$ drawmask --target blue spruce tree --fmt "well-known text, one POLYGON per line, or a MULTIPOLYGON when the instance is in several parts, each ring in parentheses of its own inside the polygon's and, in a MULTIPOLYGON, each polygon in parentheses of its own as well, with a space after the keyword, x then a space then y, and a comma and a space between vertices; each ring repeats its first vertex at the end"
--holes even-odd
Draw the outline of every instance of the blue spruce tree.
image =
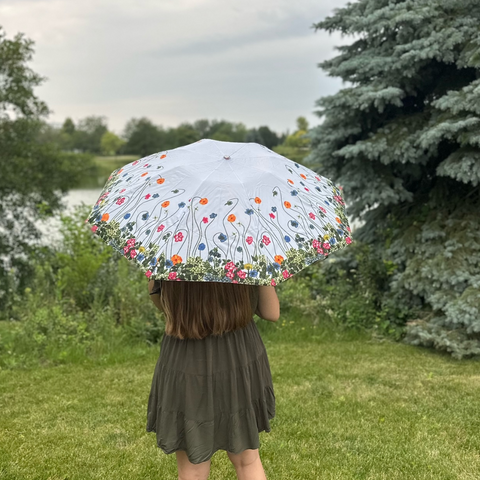
POLYGON ((349 216, 363 223, 355 232, 355 239, 370 245, 381 261, 393 261, 398 267, 389 279, 390 285, 383 302, 403 302, 413 316, 405 327, 405 341, 411 344, 428 346, 447 351, 457 358, 480 354, 480 2, 473 0, 362 0, 335 11, 333 15, 314 25, 316 29, 356 36, 352 44, 338 47, 339 55, 320 64, 329 75, 342 78, 349 85, 334 95, 319 99, 317 113, 324 121, 310 132, 313 151, 304 162, 342 186, 349 216))

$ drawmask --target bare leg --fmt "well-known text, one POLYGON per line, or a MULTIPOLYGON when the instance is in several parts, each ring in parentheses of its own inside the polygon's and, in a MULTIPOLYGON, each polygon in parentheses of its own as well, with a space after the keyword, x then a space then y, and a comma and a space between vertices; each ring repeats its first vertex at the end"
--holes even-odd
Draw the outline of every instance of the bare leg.
POLYGON ((259 454, 259 449, 248 449, 238 454, 227 452, 228 456, 235 468, 238 480, 267 480, 259 454))
POLYGON ((207 480, 210 472, 211 460, 206 461, 199 464, 193 464, 189 461, 185 451, 181 450, 177 451, 176 450, 178 473, 178 480, 207 480))

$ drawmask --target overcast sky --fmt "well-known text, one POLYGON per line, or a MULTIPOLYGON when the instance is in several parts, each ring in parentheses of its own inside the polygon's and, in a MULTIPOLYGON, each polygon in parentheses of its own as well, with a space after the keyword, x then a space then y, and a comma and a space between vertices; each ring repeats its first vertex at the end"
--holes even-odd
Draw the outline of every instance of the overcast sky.
POLYGON ((339 35, 313 30, 312 25, 333 13, 334 8, 345 6, 346 0, 114 0, 0 0, 0 23, 9 39, 20 31, 35 42, 35 52, 31 67, 48 80, 35 91, 53 111, 48 120, 61 123, 68 115, 75 121, 89 115, 105 115, 110 129, 119 134, 129 118, 145 116, 165 127, 202 118, 226 120, 245 123, 247 127, 269 126, 280 133, 295 128, 295 119, 301 115, 306 116, 312 126, 320 122, 314 114, 316 99, 334 93, 343 87, 339 79, 329 77, 318 67, 318 63, 337 54, 333 47, 353 41, 339 35))

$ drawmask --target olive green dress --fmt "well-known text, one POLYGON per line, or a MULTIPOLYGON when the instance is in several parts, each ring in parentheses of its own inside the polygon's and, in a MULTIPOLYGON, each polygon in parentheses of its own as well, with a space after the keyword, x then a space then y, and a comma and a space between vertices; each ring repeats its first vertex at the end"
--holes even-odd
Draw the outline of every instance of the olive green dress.
POLYGON ((148 403, 146 432, 156 432, 157 446, 167 454, 180 450, 186 451, 189 461, 196 464, 209 460, 218 449, 238 454, 246 449, 259 449, 259 432, 272 430, 269 422, 275 415, 275 398, 270 367, 265 346, 253 318, 258 302, 258 288, 254 288, 252 300, 252 319, 247 326, 218 336, 210 335, 202 339, 182 339, 166 334, 162 338, 160 354, 154 371, 148 403))

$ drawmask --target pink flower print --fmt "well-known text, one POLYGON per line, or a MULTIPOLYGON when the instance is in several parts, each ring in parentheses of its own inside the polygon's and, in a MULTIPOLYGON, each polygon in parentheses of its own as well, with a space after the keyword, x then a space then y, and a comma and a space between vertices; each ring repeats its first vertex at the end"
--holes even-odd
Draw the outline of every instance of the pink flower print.
POLYGON ((242 271, 244 270, 239 270, 237 273, 238 277, 242 279, 244 279, 246 276, 246 272, 242 271))
POLYGON ((351 231, 350 227, 347 227, 347 229, 350 233, 351 231))
POLYGON ((319 208, 322 212, 326 214, 327 213, 325 208, 320 206, 319 207, 319 208))
POLYGON ((310 218, 313 218, 311 219, 315 220, 315 216, 311 211, 309 214, 310 218))
POLYGON ((284 270, 282 273, 283 276, 286 280, 290 275, 287 270, 284 270))
POLYGON ((181 232, 177 233, 179 234, 174 235, 174 238, 176 242, 182 241, 183 239, 183 233, 181 232))
POLYGON ((207 217, 203 217, 202 221, 204 222, 202 223, 208 223, 208 218, 207 217))
POLYGON ((148 167, 150 165, 148 163, 144 165, 144 167, 148 167))
POLYGON ((165 227, 163 223, 162 225, 158 226, 157 231, 158 232, 162 231, 164 228, 165 227))
POLYGON ((149 270, 144 274, 149 278, 150 278, 152 274, 153 273, 149 270))
POLYGON ((328 250, 329 248, 330 250, 330 244, 328 242, 324 242, 322 246, 323 246, 323 248, 328 250))
POLYGON ((347 244, 350 244, 352 240, 351 239, 350 237, 346 237, 345 240, 347 244))
POLYGON ((262 240, 265 245, 269 245, 270 242, 271 244, 271 240, 265 235, 264 235, 262 240))
POLYGON ((235 264, 231 261, 229 262, 225 265, 225 269, 228 270, 234 270, 235 266, 235 264))
POLYGON ((318 240, 314 239, 312 242, 312 247, 316 249, 319 247, 320 243, 318 240))
POLYGON ((322 248, 320 247, 318 248, 317 249, 317 253, 322 254, 324 254, 324 252, 322 248))
POLYGON ((308 191, 309 191, 309 189, 305 187, 305 190, 308 191))
POLYGON ((317 176, 314 177, 319 181, 320 181, 320 178, 317 176))
POLYGON ((139 160, 137 160, 133 162, 132 165, 133 166, 137 165, 139 162, 139 160))
POLYGON ((123 189, 119 192, 122 193, 127 189, 123 189))
POLYGON ((126 256, 130 248, 129 246, 126 246, 123 248, 124 254, 126 256))
POLYGON ((234 273, 231 271, 227 271, 225 275, 229 278, 234 278, 234 273))
POLYGON ((132 238, 127 241, 127 246, 130 248, 134 246, 135 244, 135 238, 132 238))
POLYGON ((246 242, 250 245, 251 245, 253 241, 253 237, 250 236, 246 238, 246 242))
POLYGON ((269 214, 272 219, 275 219, 275 215, 272 213, 269 214))
POLYGON ((130 256, 131 258, 135 258, 137 254, 136 250, 134 249, 130 251, 130 256))
POLYGON ((116 203, 118 205, 120 205, 124 203, 125 199, 125 197, 121 197, 123 198, 118 199, 116 203))
POLYGON ((170 272, 168 277, 170 281, 171 280, 175 280, 177 275, 177 272, 170 272))
POLYGON ((238 283, 238 281, 236 280, 232 280, 232 283, 238 283))
POLYGON ((271 280, 271 285, 274 286, 276 286, 276 283, 274 279, 271 280))
POLYGON ((92 225, 91 231, 96 232, 98 228, 97 224, 96 226, 95 224, 93 227, 92 225))
POLYGON ((152 196, 149 194, 148 193, 145 197, 146 200, 147 198, 147 200, 152 196))

